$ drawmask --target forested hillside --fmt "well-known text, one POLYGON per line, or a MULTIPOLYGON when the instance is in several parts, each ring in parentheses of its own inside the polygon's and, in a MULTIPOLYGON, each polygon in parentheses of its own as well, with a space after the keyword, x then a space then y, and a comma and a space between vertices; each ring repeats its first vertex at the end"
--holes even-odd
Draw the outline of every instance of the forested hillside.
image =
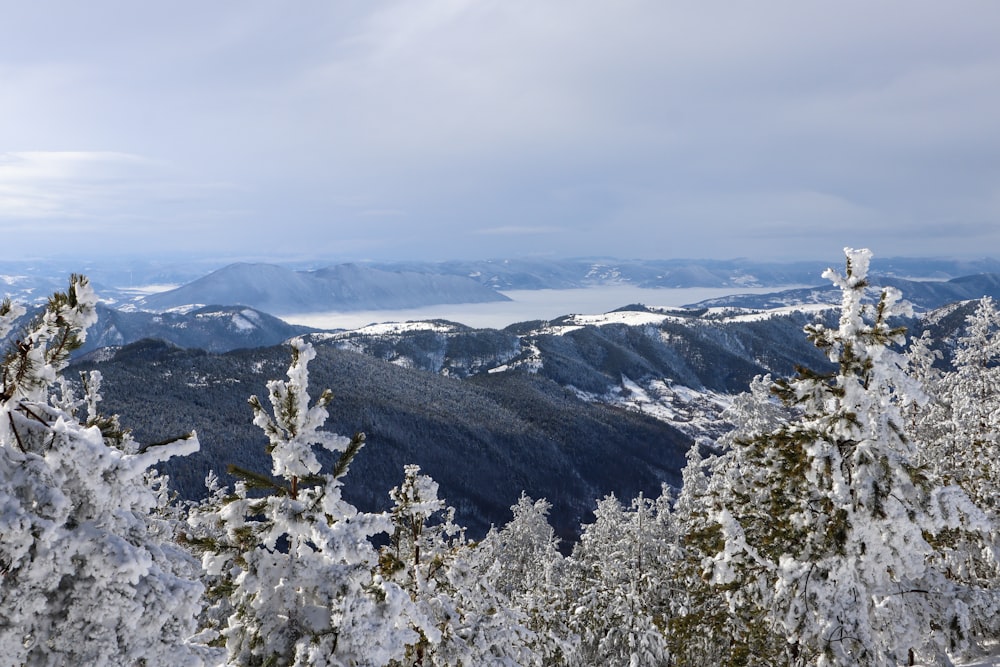
MULTIPOLYGON (((443 491, 457 506, 461 521, 480 537, 491 524, 500 524, 522 491, 551 500, 553 520, 563 538, 572 539, 597 496, 613 492, 625 497, 658 492, 662 483, 677 485, 690 439, 667 424, 647 416, 584 401, 546 378, 523 373, 481 377, 469 383, 410 369, 327 346, 319 347, 310 371, 316 385, 334 389, 329 428, 341 433, 365 432, 370 444, 353 464, 355 473, 346 480, 345 495, 364 510, 386 509, 388 494, 406 463, 417 463, 440 483, 443 491)), ((119 413, 141 442, 196 428, 203 446, 198 453, 164 464, 176 488, 186 499, 205 496, 204 478, 211 469, 223 473, 229 464, 267 468, 264 436, 251 422, 247 396, 262 392, 267 380, 281 375, 288 353, 282 346, 215 354, 177 349, 151 340, 125 347, 107 362, 74 364, 72 371, 101 371, 105 409, 119 413)))

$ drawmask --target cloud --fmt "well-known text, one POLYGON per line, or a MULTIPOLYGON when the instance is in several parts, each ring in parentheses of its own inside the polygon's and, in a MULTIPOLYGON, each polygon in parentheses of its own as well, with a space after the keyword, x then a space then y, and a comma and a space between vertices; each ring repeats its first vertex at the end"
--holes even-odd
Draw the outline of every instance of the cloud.
POLYGON ((375 218, 397 218, 404 217, 407 215, 405 211, 398 209, 368 209, 360 211, 360 215, 364 217, 375 218))
POLYGON ((495 236, 509 236, 542 235, 564 233, 569 230, 560 227, 544 226, 540 227, 520 226, 503 226, 476 230, 475 233, 480 235, 495 236))
POLYGON ((146 249, 182 249, 189 238, 201 239, 202 246, 231 238, 233 222, 245 214, 232 199, 233 188, 225 184, 193 184, 175 180, 169 165, 135 154, 105 151, 22 151, 0 153, 0 229, 7 233, 7 249, 37 248, 40 242, 52 252, 86 253, 146 249), (228 202, 233 208, 220 207, 228 202))
POLYGON ((144 184, 143 176, 155 163, 138 156, 125 153, 69 151, 25 151, 0 153, 0 219, 65 218, 83 218, 105 213, 137 187, 144 184))
MULTIPOLYGON (((376 4, 303 1, 295 11, 261 0, 205 3, 179 0, 168 7, 98 0, 92 3, 57 2, 61 12, 19 3, 0 27, 0 152, 0 220, 143 220, 149 238, 189 225, 170 241, 197 247, 336 247, 335 238, 353 238, 360 220, 385 256, 481 256, 503 251, 574 253, 745 255, 782 248, 805 253, 811 240, 862 231, 917 248, 912 229, 933 230, 942 220, 987 225, 1000 215, 996 183, 1000 167, 1000 40, 994 39, 1000 4, 976 2, 960 10, 927 0, 821 4, 776 0, 754 3, 564 0, 393 0, 376 4)), ((972 248, 958 232, 927 245, 929 250, 972 248)))

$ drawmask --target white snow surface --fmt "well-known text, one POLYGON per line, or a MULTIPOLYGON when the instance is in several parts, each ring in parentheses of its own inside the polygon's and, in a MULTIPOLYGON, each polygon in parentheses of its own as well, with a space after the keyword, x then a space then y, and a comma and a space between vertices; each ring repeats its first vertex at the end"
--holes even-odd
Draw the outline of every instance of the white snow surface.
POLYGON ((809 313, 819 313, 834 308, 828 304, 813 304, 794 305, 765 310, 735 310, 731 308, 710 308, 707 314, 717 321, 728 322, 751 322, 764 321, 776 317, 796 312, 809 313))
POLYGON ((428 331, 440 333, 450 333, 456 330, 455 326, 450 325, 439 322, 425 321, 408 321, 406 322, 389 322, 373 324, 354 330, 354 333, 366 335, 387 335, 411 332, 416 331, 428 331))
POLYGON ((157 283, 152 284, 124 287, 117 287, 120 291, 137 296, 141 296, 169 291, 180 287, 180 283, 157 283))
POLYGON ((571 317, 572 322, 582 327, 587 325, 600 326, 612 324, 622 324, 632 326, 643 326, 653 324, 660 324, 671 317, 661 313, 654 313, 639 311, 614 311, 598 315, 575 315, 571 317))
MULTIPOLYGON (((622 311, 612 311, 601 314, 576 314, 566 317, 558 324, 545 327, 540 332, 562 335, 578 330, 586 326, 604 326, 616 324, 630 326, 656 326, 668 322, 691 322, 691 317, 682 309, 672 308, 670 312, 622 311)), ((764 310, 746 309, 739 309, 728 307, 710 308, 704 315, 715 323, 763 321, 795 312, 816 313, 832 308, 826 304, 805 304, 764 310)), ((653 307, 654 311, 659 308, 653 307)))

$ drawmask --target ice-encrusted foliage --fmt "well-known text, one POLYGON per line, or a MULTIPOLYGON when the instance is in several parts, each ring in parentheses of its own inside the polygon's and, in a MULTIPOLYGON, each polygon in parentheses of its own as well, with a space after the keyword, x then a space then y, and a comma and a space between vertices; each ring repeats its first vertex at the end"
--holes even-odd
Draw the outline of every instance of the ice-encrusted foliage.
POLYGON ((770 432, 735 439, 714 483, 722 495, 714 513, 722 546, 705 571, 728 601, 735 615, 762 620, 780 636, 781 642, 747 631, 752 653, 790 664, 846 665, 851 664, 893 665, 917 659, 930 663, 947 662, 964 624, 964 608, 952 583, 936 565, 940 556, 926 538, 946 528, 949 522, 975 523, 983 518, 955 486, 945 490, 915 464, 914 444, 904 435, 903 407, 924 397, 920 386, 903 372, 904 359, 890 346, 902 342, 903 330, 893 326, 889 318, 907 312, 896 289, 885 288, 874 305, 866 300, 869 251, 847 249, 847 270, 844 276, 829 269, 824 275, 843 291, 839 327, 807 326, 807 335, 838 367, 830 376, 802 370, 796 378, 775 383, 775 393, 801 414, 770 432))
MULTIPOLYGON (((67 292, 56 292, 49 299, 46 307, 39 317, 29 325, 29 331, 13 345, 5 357, 3 369, 3 395, 9 398, 33 401, 46 400, 49 388, 68 362, 69 355, 86 341, 86 330, 97 321, 96 296, 86 277, 73 274, 67 292)), ((0 309, 0 318, 9 322, 14 313, 23 313, 23 309, 15 309, 5 306, 0 309)), ((10 329, 8 324, 0 327, 10 329)))
POLYGON ((923 386, 929 398, 924 404, 913 403, 905 410, 906 432, 911 434, 917 443, 916 460, 919 465, 926 467, 943 479, 949 478, 954 465, 953 451, 953 440, 948 432, 949 407, 943 398, 941 388, 945 373, 935 366, 944 355, 935 348, 935 342, 926 330, 921 336, 911 340, 906 355, 909 374, 923 386))
POLYGON ((914 427, 921 436, 921 457, 940 476, 961 487, 990 520, 989 530, 969 530, 974 527, 952 518, 952 526, 934 536, 944 562, 953 577, 974 593, 968 596, 969 614, 967 633, 979 639, 995 637, 999 630, 1000 592, 1000 535, 997 530, 1000 508, 997 490, 1000 486, 1000 337, 1000 314, 993 299, 986 297, 979 301, 974 312, 967 319, 965 330, 958 339, 951 360, 954 371, 943 374, 932 366, 934 356, 921 345, 910 346, 911 364, 930 379, 932 402, 913 417, 914 427))
POLYGON ((420 638, 408 646, 405 657, 392 665, 530 665, 538 662, 530 646, 533 635, 522 623, 522 614, 475 569, 475 545, 466 541, 463 530, 454 523, 454 510, 438 497, 438 485, 429 476, 421 474, 419 466, 405 466, 403 483, 389 492, 394 504, 390 513, 394 528, 388 545, 382 549, 380 564, 383 577, 401 585, 414 603, 409 622, 420 638))
MULTIPOLYGON (((72 276, 68 292, 53 295, 44 311, 23 333, 5 357, 0 395, 0 654, 4 665, 45 665, 200 664, 199 652, 185 641, 194 631, 202 590, 200 582, 184 574, 191 558, 174 543, 173 523, 157 514, 165 505, 164 481, 150 467, 172 456, 195 452, 199 445, 194 433, 167 444, 140 449, 113 419, 99 418, 97 390, 88 392, 85 401, 72 400, 60 375, 70 352, 84 340, 87 328, 95 321, 96 298, 85 277, 72 276), (74 411, 84 401, 90 414, 86 423, 79 422, 74 411)), ((5 303, 0 309, 0 329, 10 330, 11 317, 22 311, 5 303)), ((90 376, 92 386, 99 383, 99 375, 90 376)))
MULTIPOLYGON (((727 486, 730 471, 737 468, 732 458, 739 449, 731 449, 721 456, 713 454, 704 459, 697 444, 688 451, 688 460, 682 475, 682 487, 674 507, 673 520, 675 526, 677 555, 665 577, 665 585, 671 591, 667 641, 671 657, 677 664, 706 665, 752 665, 755 655, 772 655, 772 645, 781 641, 772 633, 760 632, 765 623, 755 615, 755 605, 733 603, 732 595, 743 593, 748 601, 756 598, 757 588, 742 584, 720 584, 712 580, 710 566, 725 546, 725 534, 719 520, 720 510, 735 501, 727 486)), ((752 407, 751 394, 746 394, 740 402, 752 407)), ((744 561, 749 568, 755 565, 755 561, 744 561)))
POLYGON ((567 584, 565 561, 558 549, 559 541, 547 519, 551 504, 543 499, 535 501, 523 493, 517 503, 511 507, 512 520, 498 529, 492 529, 479 544, 474 553, 477 569, 482 577, 516 609, 520 611, 528 628, 533 634, 530 645, 541 664, 566 664, 576 653, 576 637, 568 628, 567 613, 571 606, 572 596, 567 584))
POLYGON ((976 502, 989 511, 994 519, 1000 516, 1000 506, 996 491, 1000 486, 1000 387, 1000 314, 993 299, 985 297, 979 303, 974 313, 968 319, 965 334, 959 338, 953 359, 954 371, 941 382, 940 397, 948 407, 947 424, 949 434, 941 439, 954 445, 947 453, 951 473, 976 502))
POLYGON ((249 399, 254 415, 254 423, 264 431, 269 440, 267 451, 271 456, 273 475, 291 480, 317 474, 322 469, 313 446, 319 445, 331 451, 344 451, 349 443, 346 437, 319 430, 329 416, 326 407, 334 396, 329 389, 324 391, 313 406, 309 407, 308 384, 308 364, 315 356, 315 349, 311 345, 298 338, 291 341, 291 352, 292 360, 288 370, 288 381, 272 380, 267 385, 272 411, 267 411, 255 395, 249 399))
POLYGON ((639 496, 626 508, 612 495, 598 502, 594 523, 586 525, 569 563, 568 581, 575 599, 569 618, 570 628, 579 636, 580 646, 572 664, 652 665, 666 663, 669 654, 665 635, 667 611, 665 595, 669 592, 662 577, 672 559, 668 502, 658 502, 639 496))
POLYGON ((229 469, 240 478, 233 493, 192 511, 189 542, 204 550, 203 566, 223 609, 232 610, 216 638, 209 626, 202 639, 225 644, 230 665, 384 665, 403 656, 406 645, 414 643, 418 636, 409 627, 413 604, 403 589, 374 573, 378 558, 370 537, 392 531, 388 515, 360 512, 341 496, 342 480, 351 459, 364 443, 363 433, 348 438, 318 430, 327 418, 326 406, 333 394, 325 390, 316 404, 309 407, 307 363, 315 356, 312 346, 298 339, 292 341, 292 358, 287 381, 268 382, 273 414, 266 411, 256 397, 250 398, 255 423, 267 433, 275 478, 233 467, 229 469), (323 473, 314 449, 317 444, 341 456, 332 473, 323 473))

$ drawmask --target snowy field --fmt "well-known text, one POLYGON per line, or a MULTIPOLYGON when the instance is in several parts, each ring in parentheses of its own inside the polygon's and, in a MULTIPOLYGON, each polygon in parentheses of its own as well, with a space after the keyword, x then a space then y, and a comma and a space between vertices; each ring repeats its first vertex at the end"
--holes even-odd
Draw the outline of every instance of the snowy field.
POLYGON ((475 304, 448 304, 401 310, 377 310, 342 312, 309 313, 281 316, 286 322, 324 329, 354 329, 380 322, 443 319, 458 322, 476 328, 502 328, 513 323, 534 320, 550 320, 567 314, 600 314, 629 304, 640 303, 654 307, 676 307, 709 299, 740 293, 765 294, 785 289, 778 287, 756 288, 665 288, 651 289, 628 286, 614 286, 560 290, 515 290, 503 292, 512 301, 475 304))

